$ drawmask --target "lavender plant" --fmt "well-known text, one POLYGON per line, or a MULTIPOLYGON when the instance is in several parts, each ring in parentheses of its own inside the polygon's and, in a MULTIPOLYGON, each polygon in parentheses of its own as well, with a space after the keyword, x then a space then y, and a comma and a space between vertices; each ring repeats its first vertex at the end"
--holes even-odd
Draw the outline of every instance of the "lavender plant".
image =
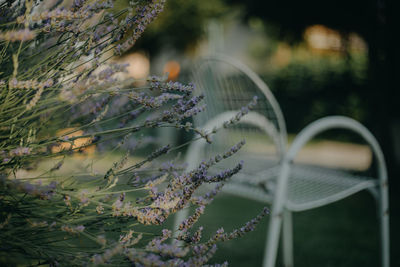
MULTIPOLYGON (((160 127, 171 127, 196 133, 210 143, 214 132, 204 132, 192 126, 188 119, 203 110, 202 97, 195 94, 195 85, 167 81, 162 77, 152 76, 146 79, 144 86, 136 86, 137 80, 117 78, 127 66, 108 61, 133 46, 145 29, 163 9, 166 0, 145 0, 131 1, 130 6, 120 10, 113 9, 113 1, 33 1, 10 1, 0 3, 0 230, 0 263, 30 265, 94 265, 103 264, 145 266, 201 266, 207 263, 215 252, 217 243, 238 237, 253 229, 265 214, 265 209, 257 217, 230 233, 225 233, 222 228, 210 237, 202 237, 203 227, 193 228, 196 222, 226 181, 242 169, 242 162, 219 174, 211 175, 209 169, 222 160, 232 155, 243 146, 244 142, 235 145, 225 153, 203 161, 196 169, 187 171, 182 163, 162 159, 179 148, 168 145, 159 147, 132 162, 131 158, 139 149, 147 144, 145 133, 160 127), (102 154, 105 158, 116 151, 124 155, 101 173, 94 172, 90 164, 78 170, 61 171, 78 154, 84 154, 93 147, 105 150, 102 154), (173 238, 173 232, 163 227, 168 217, 187 206, 196 206, 195 213, 181 223, 177 237, 173 238), (202 197, 194 194, 203 183, 215 183, 215 189, 202 197), (43 161, 54 163, 41 173, 34 172, 43 161)), ((251 103, 221 127, 226 127, 238 121, 255 103, 251 103)))

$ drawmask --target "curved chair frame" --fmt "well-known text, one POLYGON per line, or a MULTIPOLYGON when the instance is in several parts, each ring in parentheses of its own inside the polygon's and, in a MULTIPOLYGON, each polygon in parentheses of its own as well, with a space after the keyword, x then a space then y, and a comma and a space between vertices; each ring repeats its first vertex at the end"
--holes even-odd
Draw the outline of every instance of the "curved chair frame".
POLYGON ((203 57, 199 64, 200 66, 203 62, 212 61, 217 61, 225 63, 230 65, 236 68, 242 72, 247 75, 247 76, 260 90, 264 94, 266 98, 269 102, 277 118, 279 129, 280 143, 280 147, 282 152, 286 150, 287 144, 287 133, 286 126, 283 114, 281 109, 278 103, 267 84, 263 81, 261 79, 258 75, 247 66, 241 62, 235 59, 222 54, 215 54, 203 57))
MULTIPOLYGON (((248 124, 257 127, 269 136, 271 137, 279 154, 281 158, 285 152, 282 147, 282 142, 281 137, 273 123, 272 123, 264 116, 254 111, 250 111, 250 112, 240 119, 239 124, 248 124)), ((228 121, 236 116, 240 112, 239 111, 227 111, 217 115, 217 116, 206 123, 202 130, 207 131, 211 131, 216 127, 222 126, 224 122, 228 121)), ((187 158, 188 160, 192 160, 191 158, 187 158)), ((202 143, 206 145, 206 142, 202 143)), ((189 152, 190 155, 190 149, 189 152)))
MULTIPOLYGON (((279 154, 280 160, 282 160, 286 151, 287 143, 287 133, 283 113, 277 101, 268 86, 262 81, 258 75, 243 63, 235 59, 222 54, 217 53, 202 58, 197 65, 200 65, 212 61, 218 61, 232 66, 246 75, 258 88, 265 96, 269 102, 276 116, 279 130, 263 116, 254 112, 251 112, 241 119, 241 123, 246 122, 263 129, 273 140, 279 154)), ((188 164, 188 170, 192 169, 196 167, 195 164, 199 162, 199 157, 198 152, 205 144, 205 142, 195 142, 190 145, 185 160, 188 164)), ((202 128, 205 130, 210 130, 235 116, 238 111, 227 111, 217 115, 205 124, 202 128)), ((188 215, 188 210, 183 210, 178 212, 175 218, 175 229, 188 215)), ((252 197, 258 200, 264 201, 267 199, 271 200, 271 196, 267 197, 261 189, 260 192, 253 192, 252 197)), ((231 191, 241 191, 241 188, 234 187, 231 191)), ((175 236, 179 233, 175 232, 175 236)))
MULTIPOLYGON (((282 158, 281 143, 275 127, 266 117, 256 112, 251 111, 243 117, 239 122, 241 124, 248 124, 257 127, 273 139, 279 158, 282 158)), ((187 156, 186 154, 185 160, 188 164, 187 169, 190 170, 195 168, 200 162, 200 152, 206 145, 210 145, 205 140, 201 139, 189 145, 187 156)), ((245 194, 248 198, 259 201, 270 203, 272 198, 264 190, 251 189, 251 194, 246 194, 243 188, 236 186, 231 186, 229 191, 233 191, 241 195, 245 194)), ((226 121, 234 117, 240 111, 228 111, 218 115, 204 126, 203 130, 209 131, 218 126, 220 126, 226 121)), ((188 217, 188 210, 184 209, 177 213, 175 220, 175 225, 174 229, 177 229, 180 223, 181 222, 188 217)), ((228 183, 225 187, 229 187, 228 183)), ((175 232, 176 236, 179 233, 175 232)))
POLYGON ((389 267, 389 219, 388 186, 387 169, 382 151, 374 136, 363 125, 352 119, 340 116, 333 116, 320 119, 312 123, 302 130, 295 139, 282 163, 282 168, 277 181, 277 189, 273 203, 270 225, 269 225, 267 242, 263 265, 267 267, 271 267, 275 265, 277 251, 279 240, 278 240, 282 221, 283 223, 283 238, 284 262, 285 266, 293 266, 293 251, 292 246, 293 242, 292 233, 292 220, 291 211, 297 211, 310 209, 331 203, 344 198, 359 191, 369 187, 378 189, 374 195, 378 196, 377 200, 379 207, 379 211, 381 242, 381 266, 385 267, 389 267), (330 129, 338 129, 338 128, 350 130, 360 135, 370 145, 377 160, 378 176, 378 182, 357 188, 346 191, 329 199, 322 199, 320 203, 311 203, 298 209, 293 209, 287 199, 287 189, 294 158, 302 147, 315 136, 320 133, 330 129))

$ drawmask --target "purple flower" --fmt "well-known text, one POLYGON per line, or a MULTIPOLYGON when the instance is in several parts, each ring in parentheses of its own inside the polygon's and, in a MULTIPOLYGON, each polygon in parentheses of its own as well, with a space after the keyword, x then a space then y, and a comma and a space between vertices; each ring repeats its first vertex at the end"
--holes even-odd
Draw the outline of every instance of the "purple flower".
POLYGON ((78 232, 83 232, 85 228, 83 225, 78 225, 80 226, 75 227, 75 230, 78 232))

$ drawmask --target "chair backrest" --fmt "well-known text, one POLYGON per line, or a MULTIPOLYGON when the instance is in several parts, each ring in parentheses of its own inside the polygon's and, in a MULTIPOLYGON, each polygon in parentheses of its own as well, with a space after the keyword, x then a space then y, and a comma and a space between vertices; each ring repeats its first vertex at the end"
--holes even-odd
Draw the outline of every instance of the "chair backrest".
MULTIPOLYGON (((206 110, 194 117, 194 122, 196 126, 202 128, 209 122, 221 114, 231 111, 238 111, 245 106, 256 96, 258 100, 256 106, 252 109, 266 120, 270 129, 268 134, 271 138, 275 146, 278 158, 282 159, 286 149, 287 141, 286 125, 280 108, 274 96, 266 84, 252 70, 242 63, 229 57, 220 54, 216 54, 204 58, 200 60, 194 65, 192 73, 192 80, 195 84, 199 93, 203 94, 205 98, 206 110)), ((220 141, 231 142, 235 142, 235 137, 239 136, 248 140, 253 138, 257 138, 255 132, 259 131, 242 125, 237 127, 231 131, 226 133, 220 141)))

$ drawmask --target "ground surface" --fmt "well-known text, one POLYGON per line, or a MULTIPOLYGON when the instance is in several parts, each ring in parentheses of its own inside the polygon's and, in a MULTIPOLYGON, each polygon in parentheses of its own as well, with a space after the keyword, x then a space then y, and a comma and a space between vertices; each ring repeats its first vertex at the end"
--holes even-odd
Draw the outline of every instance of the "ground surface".
MULTIPOLYGON (((374 267, 379 266, 379 246, 378 223, 376 216, 374 200, 368 192, 362 192, 346 199, 321 208, 294 214, 294 258, 296 267, 310 267, 314 266, 325 267, 355 266, 374 267)), ((207 210, 199 224, 207 225, 208 232, 214 231, 223 224, 226 230, 231 230, 243 224, 262 209, 264 204, 224 194, 220 196, 207 210)), ((269 218, 266 218, 255 231, 240 239, 227 242, 221 245, 213 262, 222 262, 227 259, 231 266, 261 266, 269 218)), ((400 224, 400 213, 397 206, 392 205, 391 214, 391 266, 400 266, 400 258, 398 254, 400 247, 400 232, 396 226, 400 224)), ((279 254, 277 266, 282 266, 279 254)))
MULTIPOLYGON (((374 267, 379 266, 379 231, 374 199, 368 192, 361 192, 346 199, 327 206, 309 211, 294 214, 294 258, 296 267, 328 267, 355 266, 374 267)), ((321 142, 313 142, 303 149, 297 158, 300 162, 345 168, 364 169, 371 163, 371 152, 366 146, 327 141, 321 142)), ((227 232, 241 226, 261 211, 265 204, 225 194, 221 194, 206 210, 198 225, 205 225, 206 234, 211 235, 222 225, 227 232)), ((231 266, 261 266, 267 231, 269 217, 267 216, 255 231, 242 238, 221 244, 217 253, 212 262, 219 263, 228 260, 231 266)), ((121 156, 113 155, 99 161, 89 158, 84 161, 78 157, 63 166, 61 172, 70 173, 72 169, 75 173, 90 171, 94 173, 106 171, 121 156)), ((390 199, 391 211, 391 266, 400 266, 400 232, 397 227, 400 223, 400 209, 397 204, 400 200, 398 196, 391 194, 390 199)), ((53 163, 46 162, 33 172, 19 171, 16 177, 33 177, 46 171, 60 159, 56 159, 53 163)), ((256 139, 252 139, 256 143, 248 142, 249 149, 269 149, 256 139)), ((128 164, 133 164, 141 159, 131 157, 128 164)), ((281 258, 278 254, 277 266, 281 266, 281 258)), ((167 226, 171 227, 171 219, 167 226)))

